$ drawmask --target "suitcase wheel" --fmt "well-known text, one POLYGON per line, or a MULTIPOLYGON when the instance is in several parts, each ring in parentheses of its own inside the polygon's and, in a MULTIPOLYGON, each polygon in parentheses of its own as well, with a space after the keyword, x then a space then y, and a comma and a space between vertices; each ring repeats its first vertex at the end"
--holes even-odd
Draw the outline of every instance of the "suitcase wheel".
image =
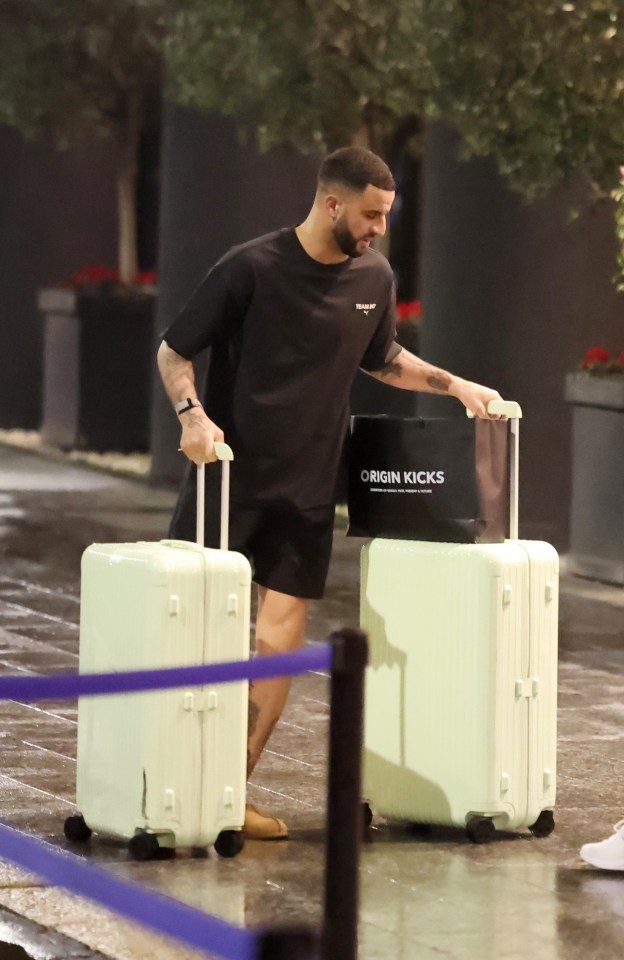
POLYGON ((134 835, 128 843, 128 850, 132 859, 139 861, 145 861, 161 857, 161 850, 156 835, 142 831, 134 835))
POLYGON ((373 838, 371 827, 373 819, 373 812, 371 806, 366 802, 362 802, 361 807, 361 831, 362 829, 361 839, 363 843, 370 843, 373 838))
POLYGON ((243 849, 244 843, 244 837, 241 831, 231 830, 223 830, 217 837, 214 843, 214 847, 218 855, 224 858, 231 858, 237 855, 243 849))
POLYGON ((534 824, 529 827, 530 832, 537 838, 544 838, 550 835, 555 830, 555 823, 553 811, 549 810, 543 810, 538 817, 534 824))
POLYGON ((64 823, 64 834, 67 840, 74 843, 83 843, 89 840, 92 834, 91 830, 86 823, 82 815, 78 814, 67 818, 64 823))
POLYGON ((489 818, 481 816, 474 816, 467 821, 466 826, 466 832, 468 836, 473 843, 482 844, 488 843, 492 841, 495 835, 496 831, 493 821, 489 818))

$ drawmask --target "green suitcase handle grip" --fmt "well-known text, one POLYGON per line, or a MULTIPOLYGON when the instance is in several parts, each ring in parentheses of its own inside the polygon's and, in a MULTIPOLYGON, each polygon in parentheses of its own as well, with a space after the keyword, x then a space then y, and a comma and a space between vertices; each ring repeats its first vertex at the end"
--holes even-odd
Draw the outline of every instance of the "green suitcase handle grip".
MULTIPOLYGON (((523 415, 521 407, 516 401, 493 400, 488 403, 487 410, 489 414, 494 415, 504 416, 510 419, 521 419, 523 415)), ((470 410, 466 410, 468 418, 474 418, 474 413, 470 410)))
POLYGON ((218 460, 223 461, 233 461, 234 458, 232 449, 229 445, 223 442, 214 441, 213 448, 218 460))

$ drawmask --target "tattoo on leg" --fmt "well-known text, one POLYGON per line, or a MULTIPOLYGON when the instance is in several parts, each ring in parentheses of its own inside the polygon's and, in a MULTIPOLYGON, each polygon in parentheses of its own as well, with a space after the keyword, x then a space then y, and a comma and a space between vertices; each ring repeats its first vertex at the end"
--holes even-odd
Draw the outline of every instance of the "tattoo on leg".
POLYGON ((260 713, 260 707, 252 700, 249 701, 248 718, 248 737, 250 738, 255 734, 260 713))
MULTIPOLYGON (((270 723, 265 734, 257 745, 254 754, 255 759, 252 759, 252 753, 248 745, 247 754, 247 779, 249 779, 252 773, 256 763, 260 757, 280 717, 276 716, 270 723)), ((252 732, 255 732, 255 728, 260 710, 255 704, 256 709, 256 713, 254 721, 254 731, 250 731, 250 737, 252 732)), ((250 709, 252 705, 250 702, 250 709)))
POLYGON ((261 751, 263 750, 271 736, 280 717, 276 716, 271 722, 263 739, 261 746, 261 751))

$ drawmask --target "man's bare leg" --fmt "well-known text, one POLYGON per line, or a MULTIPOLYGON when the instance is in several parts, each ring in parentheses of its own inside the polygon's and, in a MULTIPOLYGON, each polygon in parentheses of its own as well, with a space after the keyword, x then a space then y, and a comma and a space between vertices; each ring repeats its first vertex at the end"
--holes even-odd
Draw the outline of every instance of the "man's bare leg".
MULTIPOLYGON (((258 587, 258 605, 256 621, 256 656, 267 656, 290 652, 299 649, 304 643, 306 621, 309 601, 294 597, 263 587, 258 587)), ((250 776, 286 704, 291 684, 291 677, 280 677, 250 683, 249 706, 249 724, 247 776, 250 776)), ((287 830, 282 822, 271 817, 265 816, 248 804, 244 831, 249 837, 274 839, 287 836, 287 830)))

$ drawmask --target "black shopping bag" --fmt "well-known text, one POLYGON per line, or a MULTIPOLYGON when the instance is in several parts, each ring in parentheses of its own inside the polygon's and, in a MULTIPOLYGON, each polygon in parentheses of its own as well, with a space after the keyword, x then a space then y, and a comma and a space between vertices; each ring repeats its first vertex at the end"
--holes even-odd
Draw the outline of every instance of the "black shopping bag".
POLYGON ((349 449, 349 535, 466 543, 502 543, 509 532, 509 422, 463 418, 433 419, 355 416, 352 421, 349 449))

